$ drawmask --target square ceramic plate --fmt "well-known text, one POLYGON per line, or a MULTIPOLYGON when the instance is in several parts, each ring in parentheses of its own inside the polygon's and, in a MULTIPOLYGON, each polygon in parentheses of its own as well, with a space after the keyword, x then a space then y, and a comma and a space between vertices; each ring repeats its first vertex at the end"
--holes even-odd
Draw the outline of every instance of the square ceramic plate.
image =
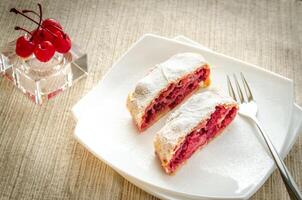
POLYGON ((150 68, 177 53, 184 52, 196 52, 202 54, 212 67, 212 73, 213 87, 218 87, 226 91, 225 74, 244 72, 253 90, 254 96, 259 106, 259 119, 267 131, 276 148, 280 153, 286 144, 286 136, 292 111, 293 99, 293 85, 290 80, 247 63, 210 51, 191 45, 173 40, 152 35, 145 35, 129 49, 126 53, 112 68, 96 88, 83 99, 91 97, 89 104, 79 103, 86 112, 81 113, 75 132, 75 137, 95 155, 109 165, 124 175, 152 187, 187 198, 220 198, 224 199, 245 198, 261 186, 264 180, 270 175, 273 163, 265 149, 260 143, 254 126, 239 116, 235 120, 224 132, 221 136, 214 140, 206 148, 195 154, 173 177, 164 174, 154 154, 153 143, 154 134, 163 126, 166 117, 161 120, 143 134, 139 136, 126 108, 125 103, 127 95, 134 87, 136 83, 150 68))
MULTIPOLYGON (((290 126, 289 130, 287 134, 286 144, 281 152, 281 157, 285 157, 292 147, 299 135, 302 131, 302 109, 298 105, 294 104, 294 107, 290 124, 290 126)), ((137 186, 154 195, 162 199, 176 200, 180 200, 184 198, 183 197, 176 194, 171 193, 167 191, 161 190, 157 188, 147 185, 139 181, 126 176, 123 173, 119 172, 122 175, 128 180, 137 186)), ((173 39, 179 41, 180 41, 195 45, 205 49, 209 50, 211 50, 195 42, 190 39, 183 36, 178 36, 173 39)), ((78 112, 74 112, 74 113, 76 117, 80 117, 79 113, 78 112)), ((248 199, 254 192, 247 196, 246 195, 244 199, 248 199)), ((258 189, 256 188, 253 190, 255 191, 258 189)), ((81 111, 81 108, 77 109, 81 111)), ((191 200, 189 199, 186 197, 187 200, 191 200)), ((274 167, 271 171, 273 171, 274 167)))

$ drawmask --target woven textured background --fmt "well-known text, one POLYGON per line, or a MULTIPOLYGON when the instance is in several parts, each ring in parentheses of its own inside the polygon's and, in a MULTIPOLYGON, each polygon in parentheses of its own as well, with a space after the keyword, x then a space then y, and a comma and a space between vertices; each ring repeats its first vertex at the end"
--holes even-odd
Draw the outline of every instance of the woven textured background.
MULTIPOLYGON (((125 52, 129 46, 145 33, 153 33, 168 37, 172 37, 181 34, 191 38, 217 51, 263 67, 294 80, 295 86, 296 102, 302 106, 302 1, 290 0, 276 1, 252 0, 246 1, 240 0, 216 1, 208 0, 184 1, 140 0, 129 1, 67 0, 40 1, 44 8, 44 16, 51 17, 59 20, 74 41, 82 46, 89 56, 89 64, 91 72, 88 78, 81 81, 67 91, 41 106, 36 106, 17 90, 6 80, 0 79, 0 199, 126 199, 157 199, 134 186, 96 158, 74 140, 72 136, 75 125, 70 109, 75 103, 95 85, 111 66, 113 62, 125 52)), ((13 30, 15 25, 21 25, 25 27, 34 28, 32 23, 19 16, 18 17, 8 12, 11 7, 28 8, 36 8, 36 1, 0 0, 0 46, 18 36, 18 32, 13 30)), ((251 199, 289 199, 279 174, 276 170, 261 189, 251 199)), ((302 137, 300 137, 285 160, 298 185, 302 188, 302 137)))

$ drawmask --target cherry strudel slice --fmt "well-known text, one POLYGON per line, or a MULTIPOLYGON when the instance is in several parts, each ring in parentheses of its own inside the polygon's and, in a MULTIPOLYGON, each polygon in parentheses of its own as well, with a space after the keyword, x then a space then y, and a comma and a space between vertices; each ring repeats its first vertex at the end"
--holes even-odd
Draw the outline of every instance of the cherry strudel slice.
POLYGON ((180 166, 198 149, 204 146, 216 136, 220 134, 232 121, 235 117, 237 113, 238 107, 237 103, 230 97, 224 95, 217 91, 210 91, 212 90, 196 94, 170 115, 165 125, 157 134, 154 141, 155 151, 160 160, 163 167, 166 173, 171 174, 180 166))
POLYGON ((188 96, 200 87, 207 87, 210 83, 210 69, 203 56, 195 53, 182 53, 173 56, 166 61, 157 65, 143 78, 137 83, 134 91, 129 94, 127 101, 127 106, 135 123, 140 131, 142 131, 146 129, 167 112, 175 107, 183 101, 188 96))

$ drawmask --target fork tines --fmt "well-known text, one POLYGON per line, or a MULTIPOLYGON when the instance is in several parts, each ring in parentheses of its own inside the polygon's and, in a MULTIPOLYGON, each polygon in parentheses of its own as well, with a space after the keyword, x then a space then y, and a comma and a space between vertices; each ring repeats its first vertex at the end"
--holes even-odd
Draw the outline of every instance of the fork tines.
POLYGON ((227 75, 227 79, 228 87, 229 94, 235 101, 239 101, 239 103, 249 102, 254 100, 253 97, 252 93, 248 84, 242 72, 240 72, 240 75, 244 89, 245 93, 245 98, 244 96, 240 85, 237 78, 236 74, 233 74, 233 78, 235 82, 236 87, 239 99, 240 100, 237 100, 237 98, 234 91, 231 80, 230 79, 229 75, 227 75))

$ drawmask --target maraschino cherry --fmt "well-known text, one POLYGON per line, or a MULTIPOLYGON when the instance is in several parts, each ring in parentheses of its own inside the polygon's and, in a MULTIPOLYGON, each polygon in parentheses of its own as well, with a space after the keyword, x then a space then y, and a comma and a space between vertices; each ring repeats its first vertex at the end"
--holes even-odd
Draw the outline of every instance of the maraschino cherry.
POLYGON ((57 37, 54 39, 54 43, 53 43, 57 52, 61 53, 65 53, 69 51, 71 47, 71 41, 68 35, 66 34, 62 34, 62 32, 58 31, 55 33, 57 37))
POLYGON ((55 52, 55 49, 53 45, 50 41, 42 41, 41 43, 37 45, 34 51, 34 56, 35 54, 36 58, 42 62, 46 62, 50 60, 53 56, 55 52))
POLYGON ((33 36, 33 40, 35 44, 38 44, 42 42, 43 41, 49 41, 53 43, 54 40, 56 36, 53 34, 52 34, 44 29, 42 28, 38 28, 40 29, 36 29, 32 34, 33 36))
POLYGON ((25 31, 29 34, 30 38, 26 36, 22 36, 17 39, 16 44, 16 54, 21 57, 25 58, 31 55, 33 52, 35 48, 35 44, 34 43, 31 39, 31 33, 28 31, 24 29, 19 27, 15 27, 15 30, 21 30, 25 31))
POLYGON ((59 30, 59 31, 63 31, 63 28, 59 22, 58 22, 54 19, 49 18, 44 20, 43 19, 42 26, 46 28, 52 32, 54 33, 59 30))

